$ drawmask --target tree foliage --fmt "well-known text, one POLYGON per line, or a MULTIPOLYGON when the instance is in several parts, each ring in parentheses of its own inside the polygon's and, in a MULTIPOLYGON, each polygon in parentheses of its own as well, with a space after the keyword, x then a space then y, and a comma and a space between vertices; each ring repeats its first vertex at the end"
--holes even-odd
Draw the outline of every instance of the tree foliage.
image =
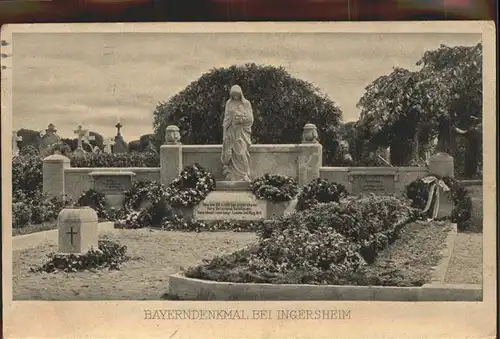
MULTIPOLYGON (((365 134, 373 144, 381 146, 391 145, 391 152, 399 153, 396 149, 392 150, 393 145, 407 151, 414 145, 419 143, 428 144, 439 132, 439 122, 442 117, 452 117, 456 124, 463 127, 470 124, 470 115, 482 118, 482 46, 479 42, 476 46, 468 47, 464 46, 450 47, 442 45, 437 49, 425 52, 423 56, 416 64, 422 68, 418 71, 413 72, 400 68, 396 68, 388 75, 381 76, 367 86, 364 94, 358 103, 361 113, 359 125, 361 132, 365 134)), ((414 153, 418 155, 418 146, 414 153)))
POLYGON ((22 137, 22 141, 18 142, 19 147, 20 151, 23 147, 27 146, 31 146, 37 149, 38 149, 39 145, 40 145, 41 141, 40 131, 37 131, 23 128, 17 131, 17 135, 22 137))
POLYGON ((316 124, 321 142, 325 149, 325 163, 331 163, 337 144, 337 128, 342 116, 341 110, 330 98, 323 94, 313 84, 291 76, 284 68, 252 64, 225 68, 216 68, 204 74, 166 102, 161 102, 157 105, 154 116, 155 141, 164 140, 166 127, 172 123, 180 128, 182 142, 186 144, 218 144, 222 142, 222 122, 225 102, 227 101, 230 87, 236 83, 241 86, 247 99, 252 103, 254 118, 252 137, 254 143, 300 143, 303 128, 306 123, 316 124))

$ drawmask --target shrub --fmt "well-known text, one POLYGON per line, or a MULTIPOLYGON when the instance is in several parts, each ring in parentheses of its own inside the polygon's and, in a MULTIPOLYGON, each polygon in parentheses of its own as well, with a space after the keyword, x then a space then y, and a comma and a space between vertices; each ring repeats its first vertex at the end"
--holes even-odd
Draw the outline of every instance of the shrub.
POLYGON ((47 221, 51 221, 57 219, 59 212, 65 207, 71 204, 71 200, 63 200, 62 197, 50 197, 40 191, 35 192, 31 192, 30 197, 19 191, 13 195, 13 228, 18 228, 30 224, 40 224, 47 221))
POLYGON ((263 199, 274 202, 282 202, 292 200, 298 192, 298 187, 295 179, 287 176, 281 175, 265 174, 264 176, 255 178, 251 183, 250 187, 254 195, 259 199, 263 199))
POLYGON ((70 159, 72 167, 149 167, 159 167, 160 163, 158 154, 153 152, 131 152, 127 153, 118 153, 114 154, 106 153, 88 153, 78 156, 72 156, 70 159))
POLYGON ((213 175, 205 170, 203 167, 196 163, 195 164, 185 167, 182 171, 179 176, 175 178, 167 188, 167 200, 171 207, 184 207, 196 205, 205 199, 208 194, 215 188, 215 179, 213 175))
POLYGON ((18 228, 26 225, 30 223, 31 222, 32 214, 31 208, 24 203, 22 202, 14 202, 12 206, 12 212, 13 216, 12 227, 14 228, 18 228))
POLYGON ((172 123, 179 127, 183 142, 187 144, 216 144, 222 142, 222 113, 231 86, 237 84, 241 86, 247 99, 251 101, 254 115, 253 136, 254 142, 264 144, 295 143, 300 141, 303 128, 306 123, 317 124, 319 137, 324 147, 324 164, 331 164, 337 147, 337 130, 342 114, 341 109, 327 96, 311 83, 292 77, 282 66, 281 68, 251 64, 213 69, 204 74, 166 102, 159 102, 154 113, 154 127, 156 140, 164 140, 166 127, 172 123))
POLYGON ((32 211, 32 216, 31 223, 35 224, 39 224, 48 221, 56 220, 61 210, 72 203, 69 201, 65 201, 60 197, 54 197, 50 198, 43 194, 41 194, 37 197, 32 199, 27 200, 27 205, 31 207, 32 211))
POLYGON ((99 218, 107 218, 107 203, 106 198, 104 194, 93 189, 91 189, 84 192, 80 196, 77 201, 77 206, 87 206, 95 210, 99 218))
POLYGON ((309 183, 303 186, 301 191, 298 197, 297 210, 306 210, 319 203, 339 202, 340 198, 347 196, 347 190, 343 185, 335 183, 331 183, 326 179, 322 179, 318 178, 313 180, 309 183))
MULTIPOLYGON (((468 221, 472 215, 472 200, 469 195, 467 189, 461 185, 459 181, 453 178, 435 176, 438 180, 443 180, 446 185, 450 188, 450 196, 453 202, 454 206, 450 216, 451 221, 458 224, 459 229, 466 227, 468 221)), ((404 195, 412 201, 412 206, 419 209, 424 209, 429 196, 430 184, 426 184, 420 177, 405 187, 404 195)))
POLYGON ((12 186, 13 192, 20 191, 29 196, 33 195, 42 190, 43 177, 42 172, 42 159, 36 155, 19 155, 12 158, 12 186))
POLYGON ((145 227, 150 225, 150 217, 147 212, 148 211, 142 210, 137 211, 130 211, 123 217, 115 221, 114 226, 115 228, 126 229, 136 229, 145 227))
POLYGON ((224 220, 207 222, 191 219, 187 219, 175 214, 171 217, 163 220, 162 228, 168 231, 200 232, 222 231, 220 230, 239 232, 253 232, 262 227, 262 221, 227 220, 224 220))
POLYGON ((92 249, 88 252, 84 254, 67 254, 55 253, 53 252, 48 255, 48 261, 41 266, 31 268, 31 272, 40 272, 55 273, 60 271, 69 272, 74 272, 92 269, 100 269, 108 267, 110 269, 119 270, 122 263, 128 260, 126 253, 127 249, 125 245, 121 245, 115 242, 107 240, 100 240, 98 243, 98 249, 92 249))
POLYGON ((341 284, 348 280, 360 267, 373 262, 378 252, 395 239, 404 225, 415 218, 415 209, 411 208, 408 201, 396 197, 386 196, 369 196, 358 198, 352 196, 337 203, 319 204, 314 207, 278 219, 262 222, 257 229, 258 241, 250 247, 242 251, 216 258, 188 271, 186 275, 195 278, 241 282, 302 283, 325 284, 341 284))

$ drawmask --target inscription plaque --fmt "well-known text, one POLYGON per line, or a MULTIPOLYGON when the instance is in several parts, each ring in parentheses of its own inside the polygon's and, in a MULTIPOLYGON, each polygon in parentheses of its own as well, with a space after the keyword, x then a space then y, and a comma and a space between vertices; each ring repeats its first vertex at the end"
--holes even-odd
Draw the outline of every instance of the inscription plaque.
POLYGON ((203 220, 207 221, 212 220, 258 220, 266 217, 266 213, 267 205, 266 201, 256 199, 251 192, 228 192, 214 191, 202 202, 195 207, 193 216, 197 220, 203 220))
POLYGON ((395 178, 394 174, 354 174, 353 177, 353 184, 352 186, 354 194, 367 193, 371 193, 383 195, 384 194, 391 194, 395 192, 395 178))
POLYGON ((106 195, 116 195, 123 194, 127 190, 131 188, 132 184, 131 177, 128 175, 119 176, 115 175, 109 176, 102 175, 100 176, 95 176, 95 189, 100 192, 106 195))
POLYGON ((125 197, 124 192, 132 187, 132 177, 136 174, 132 172, 93 172, 89 174, 94 178, 94 189, 99 192, 105 195, 111 207, 120 207, 123 203, 125 197))

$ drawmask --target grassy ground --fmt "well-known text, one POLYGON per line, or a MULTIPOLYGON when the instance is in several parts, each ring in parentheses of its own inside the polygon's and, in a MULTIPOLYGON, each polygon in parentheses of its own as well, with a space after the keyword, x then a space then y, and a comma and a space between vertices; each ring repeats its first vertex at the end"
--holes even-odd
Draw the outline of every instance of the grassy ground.
POLYGON ((168 276, 190 266, 197 264, 203 259, 241 248, 255 239, 255 235, 250 233, 221 232, 211 233, 193 233, 150 231, 146 229, 138 230, 114 230, 101 233, 108 239, 116 241, 127 246, 131 260, 125 263, 120 271, 104 271, 48 274, 36 273, 30 273, 29 268, 43 263, 48 252, 57 250, 57 244, 46 244, 34 249, 13 252, 13 290, 14 300, 159 300, 168 289, 168 276))
MULTIPOLYGON (((34 224, 26 225, 22 227, 18 228, 12 228, 12 236, 24 235, 45 231, 57 229, 57 220, 51 220, 53 221, 48 221, 41 224, 34 224)), ((98 222, 102 222, 107 220, 101 219, 98 222)))
POLYGON ((370 284, 377 285, 404 286, 420 286, 430 281, 432 270, 438 263, 441 258, 440 251, 443 249, 445 240, 451 225, 447 223, 437 222, 429 223, 413 223, 406 226, 402 232, 400 237, 390 246, 380 253, 374 263, 367 268, 364 276, 370 284))
POLYGON ((57 229, 57 221, 51 221, 49 222, 45 222, 41 224, 29 225, 19 228, 12 228, 12 236, 24 235, 38 232, 57 229))

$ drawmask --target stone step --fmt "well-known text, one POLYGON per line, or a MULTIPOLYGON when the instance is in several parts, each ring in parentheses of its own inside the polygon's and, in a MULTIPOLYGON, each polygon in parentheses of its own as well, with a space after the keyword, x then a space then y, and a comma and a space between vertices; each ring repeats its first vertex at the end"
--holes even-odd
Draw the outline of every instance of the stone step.
POLYGON ((251 191, 250 186, 249 188, 250 183, 246 181, 216 181, 216 186, 215 190, 218 191, 251 191))

